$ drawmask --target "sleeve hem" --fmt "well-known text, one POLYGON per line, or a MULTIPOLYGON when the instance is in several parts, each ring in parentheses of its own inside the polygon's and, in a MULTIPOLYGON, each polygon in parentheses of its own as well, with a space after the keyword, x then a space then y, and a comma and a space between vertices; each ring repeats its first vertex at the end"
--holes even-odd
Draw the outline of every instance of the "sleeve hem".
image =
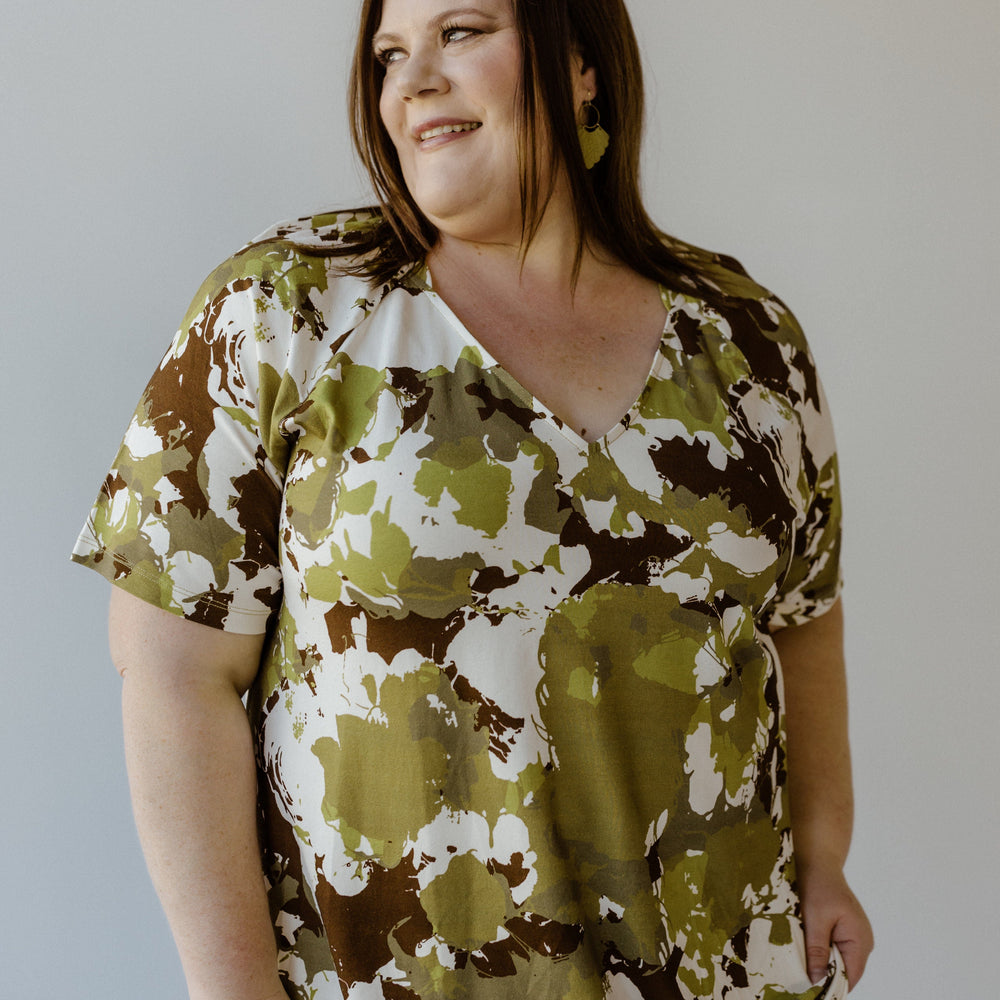
POLYGON ((836 589, 828 595, 819 598, 808 604, 782 611, 773 611, 767 617, 767 630, 772 633, 782 629, 806 624, 811 621, 823 617, 833 608, 842 595, 842 588, 839 584, 836 589))
POLYGON ((87 545, 86 531, 71 555, 72 562, 95 571, 115 586, 178 617, 236 634, 257 635, 266 633, 272 612, 238 607, 210 592, 195 592, 173 584, 169 588, 164 587, 162 578, 142 567, 133 565, 119 553, 100 544, 87 545))

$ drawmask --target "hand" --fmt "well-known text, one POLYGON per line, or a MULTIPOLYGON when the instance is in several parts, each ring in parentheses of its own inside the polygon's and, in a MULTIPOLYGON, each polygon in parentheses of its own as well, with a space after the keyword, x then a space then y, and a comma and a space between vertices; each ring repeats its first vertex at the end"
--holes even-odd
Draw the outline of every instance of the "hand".
POLYGON ((836 944, 844 959, 849 984, 852 990, 860 979, 874 944, 872 928, 862 907, 850 889, 840 868, 832 866, 827 870, 811 868, 800 873, 800 889, 805 930, 807 962, 810 978, 815 984, 827 974, 831 943, 836 944))

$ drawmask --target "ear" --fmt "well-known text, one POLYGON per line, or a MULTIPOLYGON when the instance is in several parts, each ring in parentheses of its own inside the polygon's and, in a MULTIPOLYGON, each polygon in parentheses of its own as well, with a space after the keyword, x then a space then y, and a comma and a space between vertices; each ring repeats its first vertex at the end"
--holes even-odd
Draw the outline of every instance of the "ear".
POLYGON ((578 111, 586 100, 591 100, 596 96, 598 91, 596 69, 586 64, 583 58, 578 52, 574 52, 571 58, 571 66, 574 100, 574 106, 578 111))

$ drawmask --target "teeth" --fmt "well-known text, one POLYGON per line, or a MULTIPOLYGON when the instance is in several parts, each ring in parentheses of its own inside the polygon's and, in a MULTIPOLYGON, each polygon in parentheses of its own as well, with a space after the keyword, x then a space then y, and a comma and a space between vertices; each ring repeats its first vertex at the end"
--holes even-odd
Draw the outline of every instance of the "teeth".
POLYGON ((419 137, 421 142, 445 134, 463 132, 469 132, 478 129, 482 123, 476 122, 469 122, 467 123, 452 125, 444 125, 421 133, 419 137))

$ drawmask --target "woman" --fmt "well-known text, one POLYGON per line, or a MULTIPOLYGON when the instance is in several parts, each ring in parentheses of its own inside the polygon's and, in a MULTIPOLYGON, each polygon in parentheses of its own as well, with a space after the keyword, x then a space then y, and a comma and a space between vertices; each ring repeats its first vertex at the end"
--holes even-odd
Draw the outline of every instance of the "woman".
POLYGON ((478 0, 456 11, 447 0, 365 0, 354 71, 355 138, 381 200, 378 210, 326 215, 275 227, 210 277, 146 392, 74 556, 112 579, 112 655, 122 675, 130 778, 142 843, 180 950, 192 998, 509 998, 844 997, 871 950, 870 927, 842 876, 852 820, 837 562, 839 523, 835 457, 824 402, 802 334, 785 308, 730 261, 661 236, 647 220, 636 189, 642 78, 626 10, 610 0, 478 0))

